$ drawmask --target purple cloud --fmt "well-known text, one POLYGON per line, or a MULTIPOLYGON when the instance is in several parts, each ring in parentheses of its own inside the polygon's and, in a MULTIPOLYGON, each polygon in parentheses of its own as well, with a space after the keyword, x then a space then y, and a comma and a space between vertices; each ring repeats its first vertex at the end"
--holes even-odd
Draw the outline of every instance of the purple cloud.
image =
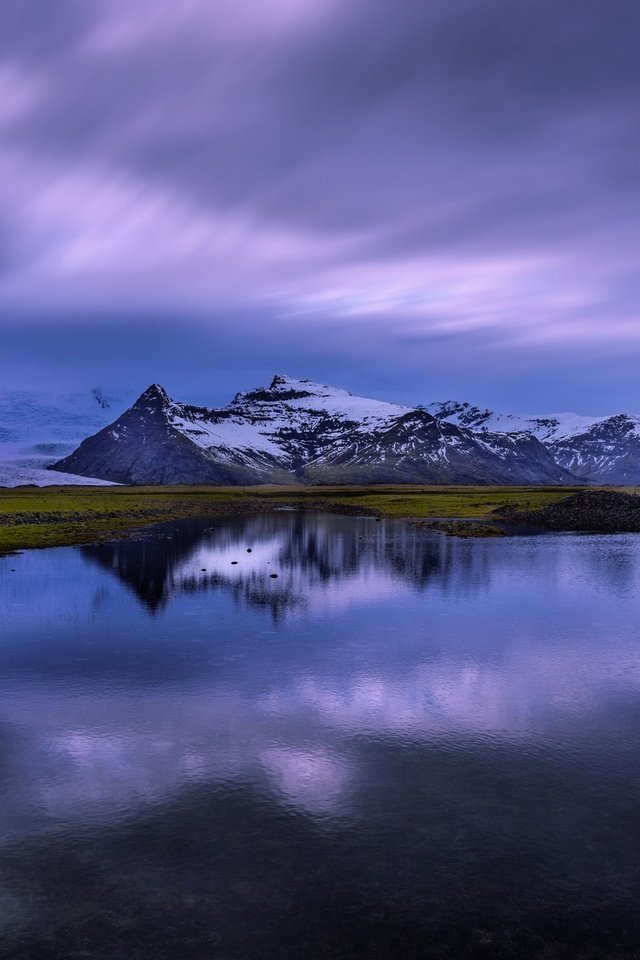
POLYGON ((164 0, 103 0, 91 5, 63 0, 49 13, 33 0, 6 0, 0 15, 0 302, 8 310, 111 308, 151 310, 162 304, 203 316, 249 308, 310 332, 322 325, 330 338, 346 328, 378 337, 391 323, 398 336, 421 339, 478 334, 515 350, 585 344, 637 350, 638 199, 637 182, 639 67, 636 46, 640 12, 623 0, 562 5, 534 0, 442 0, 400 7, 389 0, 287 0, 257 5, 246 0, 193 0, 177 5, 164 0))

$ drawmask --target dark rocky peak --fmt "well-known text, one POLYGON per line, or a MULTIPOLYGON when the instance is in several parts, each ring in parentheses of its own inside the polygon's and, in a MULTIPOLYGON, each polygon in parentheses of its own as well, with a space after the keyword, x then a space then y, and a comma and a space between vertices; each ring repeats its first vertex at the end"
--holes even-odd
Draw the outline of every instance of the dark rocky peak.
POLYGON ((285 375, 274 375, 269 388, 272 391, 290 389, 292 383, 308 383, 311 382, 307 380, 295 381, 285 375))
POLYGON ((442 420, 449 420, 457 423, 462 427, 481 430, 485 429, 485 425, 492 415, 492 411, 487 408, 482 408, 467 402, 450 400, 442 402, 434 402, 427 405, 427 409, 431 411, 436 418, 442 420))
POLYGON ((163 388, 159 384, 154 383, 145 390, 135 402, 134 407, 143 406, 147 408, 158 408, 163 409, 172 403, 171 399, 163 388))
POLYGON ((422 408, 416 408, 409 411, 396 417, 392 427, 394 429, 398 428, 413 429, 426 425, 430 425, 436 423, 436 418, 426 410, 422 408))
POLYGON ((581 443, 583 441, 606 441, 627 439, 631 434, 635 433, 638 427, 638 418, 633 417, 626 414, 618 414, 606 418, 587 426, 579 433, 566 437, 560 436, 555 443, 560 445, 581 443))
POLYGON ((448 400, 437 403, 431 404, 432 407, 437 407, 438 410, 443 417, 447 417, 465 412, 475 412, 479 409, 466 402, 461 402, 452 400, 448 400))
POLYGON ((637 427, 637 418, 634 418, 627 414, 622 413, 614 415, 603 421, 595 425, 592 432, 596 434, 600 433, 605 434, 618 432, 619 433, 632 433, 637 427))
POLYGON ((320 386, 309 380, 298 380, 282 375, 274 375, 269 387, 259 388, 250 391, 237 393, 232 402, 235 406, 251 403, 271 403, 284 402, 295 399, 303 399, 315 396, 322 392, 320 386))

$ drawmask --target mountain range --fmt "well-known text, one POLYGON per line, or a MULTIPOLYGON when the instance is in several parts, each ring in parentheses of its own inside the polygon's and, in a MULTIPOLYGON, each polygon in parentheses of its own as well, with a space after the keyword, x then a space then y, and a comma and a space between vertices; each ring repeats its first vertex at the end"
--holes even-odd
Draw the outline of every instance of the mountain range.
POLYGON ((568 471, 580 482, 619 485, 640 483, 640 416, 623 413, 611 416, 587 417, 571 413, 541 416, 522 416, 500 413, 454 401, 428 404, 427 409, 436 417, 483 434, 525 432, 541 441, 559 466, 568 471))
POLYGON ((342 389, 276 375, 268 386, 237 394, 227 406, 214 409, 176 402, 157 383, 148 388, 120 418, 83 442, 72 454, 58 461, 53 469, 125 483, 201 483, 219 484, 294 483, 571 483, 575 478, 556 462, 544 443, 530 431, 473 429, 444 416, 437 417, 430 411, 354 396, 342 389))
POLYGON ((342 389, 277 375, 268 386, 239 393, 224 407, 212 408, 174 401, 158 383, 151 386, 122 414, 123 398, 109 398, 102 391, 51 398, 33 394, 0 394, 0 486, 21 483, 198 483, 221 484, 287 483, 591 483, 640 484, 640 417, 625 414, 609 417, 584 417, 573 414, 526 416, 501 413, 456 401, 434 402, 425 406, 411 407, 354 396, 342 389))

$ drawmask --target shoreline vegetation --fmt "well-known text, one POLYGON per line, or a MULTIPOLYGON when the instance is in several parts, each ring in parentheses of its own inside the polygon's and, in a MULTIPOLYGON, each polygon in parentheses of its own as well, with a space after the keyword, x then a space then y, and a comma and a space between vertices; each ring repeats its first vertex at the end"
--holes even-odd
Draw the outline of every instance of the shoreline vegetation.
POLYGON ((588 493, 589 488, 548 486, 439 486, 417 485, 387 486, 267 486, 248 487, 169 486, 113 487, 26 487, 0 488, 0 556, 27 549, 70 545, 125 537, 153 524, 176 519, 217 517, 268 511, 279 508, 306 509, 411 521, 450 535, 463 536, 499 536, 505 533, 502 523, 516 517, 522 522, 530 511, 538 518, 545 510, 578 493, 588 493))
POLYGON ((640 532, 640 488, 610 488, 539 486, 459 486, 447 485, 335 486, 262 486, 246 487, 176 486, 107 487, 73 486, 0 488, 0 556, 28 549, 64 546, 126 537, 155 524, 176 519, 202 519, 268 511, 285 508, 404 520, 453 537, 495 537, 536 527, 553 531, 640 532))

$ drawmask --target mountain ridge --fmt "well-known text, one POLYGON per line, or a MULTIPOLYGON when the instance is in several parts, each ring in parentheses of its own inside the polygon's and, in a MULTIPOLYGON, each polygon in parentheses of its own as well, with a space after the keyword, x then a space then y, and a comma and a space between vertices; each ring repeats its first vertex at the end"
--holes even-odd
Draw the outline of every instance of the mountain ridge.
POLYGON ((624 485, 640 483, 640 416, 625 413, 591 417, 571 413, 530 416, 506 414, 455 401, 433 402, 426 407, 437 417, 467 427, 481 434, 486 431, 493 433, 507 433, 520 430, 538 438, 547 448, 557 464, 572 473, 576 479, 592 483, 624 485))
POLYGON ((428 410, 355 396, 346 390, 276 374, 268 386, 238 393, 226 407, 212 408, 175 402, 159 384, 153 383, 118 419, 84 441, 73 453, 54 464, 53 469, 125 483, 313 483, 572 483, 575 477, 556 464, 541 441, 525 433, 478 433, 433 416, 428 410))

